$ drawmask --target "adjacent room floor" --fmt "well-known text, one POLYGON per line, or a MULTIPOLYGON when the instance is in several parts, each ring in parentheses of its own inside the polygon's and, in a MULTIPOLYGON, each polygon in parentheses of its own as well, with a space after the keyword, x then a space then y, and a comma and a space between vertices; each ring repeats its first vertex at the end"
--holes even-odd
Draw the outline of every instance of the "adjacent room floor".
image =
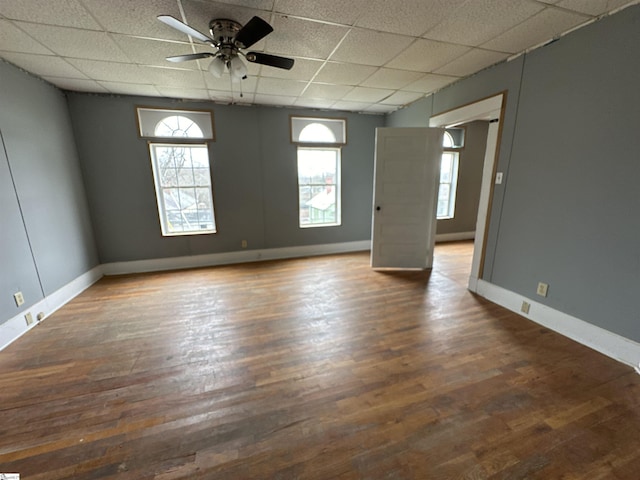
POLYGON ((0 472, 19 472, 22 480, 93 479, 546 479, 637 479, 640 468, 640 378, 633 370, 466 291, 472 243, 439 244, 433 272, 375 272, 370 269, 368 252, 170 272, 104 278, 0 353, 0 472))

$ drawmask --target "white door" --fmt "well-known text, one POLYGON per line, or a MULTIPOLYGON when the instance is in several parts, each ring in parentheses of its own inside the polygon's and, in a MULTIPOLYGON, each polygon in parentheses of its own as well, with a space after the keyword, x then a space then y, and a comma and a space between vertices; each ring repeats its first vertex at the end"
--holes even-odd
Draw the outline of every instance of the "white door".
POLYGON ((444 130, 440 128, 377 128, 376 132, 373 217, 371 263, 372 268, 411 268, 424 269, 432 267, 436 225, 436 214, 443 135, 444 130))

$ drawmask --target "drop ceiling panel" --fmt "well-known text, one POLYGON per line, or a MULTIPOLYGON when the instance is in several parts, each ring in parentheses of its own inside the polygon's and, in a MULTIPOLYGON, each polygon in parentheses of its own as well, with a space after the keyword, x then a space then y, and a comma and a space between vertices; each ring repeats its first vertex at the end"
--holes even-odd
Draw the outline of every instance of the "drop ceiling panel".
POLYGON ((315 78, 315 81, 329 83, 348 85, 352 85, 354 86, 359 84, 375 72, 378 68, 371 66, 360 65, 331 62, 327 62, 323 67, 315 78))
POLYGON ((310 108, 314 108, 327 109, 331 108, 334 102, 333 100, 313 99, 315 98, 298 97, 294 103, 294 106, 310 108))
POLYGON ((271 95, 279 95, 288 96, 293 95, 297 96, 301 94, 307 83, 290 80, 271 78, 261 78, 258 83, 255 93, 271 95))
POLYGON ((110 92, 115 94, 147 96, 154 97, 160 96, 160 94, 154 85, 146 85, 117 82, 110 82, 100 81, 99 84, 110 92))
POLYGON ((475 72, 506 59, 510 55, 503 53, 478 49, 473 49, 452 62, 442 67, 435 72, 443 75, 460 76, 460 77, 470 75, 475 72))
POLYGON ((442 21, 458 7, 463 4, 465 0, 433 0, 429 1, 419 0, 404 0, 400 2, 394 2, 387 0, 371 0, 367 5, 365 12, 357 21, 355 25, 366 28, 404 35, 419 36, 442 21))
POLYGON ((497 36, 539 12, 544 8, 541 4, 530 1, 518 0, 485 0, 481 1, 473 0, 468 0, 462 7, 457 10, 455 15, 450 16, 425 34, 425 38, 473 46, 477 46, 497 36))
POLYGON ((273 8, 274 0, 218 0, 217 4, 218 3, 234 5, 247 7, 269 11, 273 8))
POLYGON ((399 91, 384 99, 380 103, 387 105, 404 106, 413 102, 423 97, 425 95, 421 93, 413 92, 399 91))
POLYGON ((270 95, 260 94, 256 93, 254 97, 254 101, 259 104, 263 105, 282 106, 292 106, 297 98, 293 96, 275 95, 270 95))
POLYGON ((420 79, 404 88, 405 91, 428 93, 435 91, 460 79, 459 77, 434 74, 426 74, 420 79))
POLYGON ((164 87, 160 86, 156 88, 160 93, 163 96, 171 98, 190 99, 200 99, 208 97, 208 91, 204 89, 176 88, 177 87, 164 87))
POLYGON ((303 2, 299 0, 275 0, 275 11, 278 13, 292 15, 338 23, 345 25, 352 25, 356 20, 365 10, 369 8, 370 0, 315 0, 311 2, 303 2))
POLYGON ((303 97, 316 98, 323 98, 331 100, 337 100, 343 98, 353 87, 350 86, 325 84, 311 83, 302 94, 303 97))
POLYGON ((273 20, 274 31, 266 39, 265 53, 276 54, 291 56, 299 56, 317 59, 326 59, 348 30, 347 28, 341 26, 329 25, 306 20, 276 16, 273 20))
POLYGON ((392 68, 417 71, 420 72, 430 72, 452 61, 470 50, 469 47, 430 40, 422 39, 418 39, 401 53, 390 61, 386 66, 392 68))
POLYGON ((70 59, 66 60, 78 70, 90 78, 101 81, 147 84, 153 83, 146 77, 144 72, 141 67, 137 65, 111 62, 107 62, 82 59, 70 59))
POLYGON ((96 22, 78 0, 15 0, 0 2, 0 15, 13 20, 21 20, 27 22, 97 30, 101 30, 101 26, 96 22))
POLYGON ((178 3, 174 0, 154 0, 153 2, 143 1, 134 2, 130 0, 81 0, 88 11, 95 16, 106 31, 152 38, 159 38, 173 40, 187 40, 185 35, 157 20, 158 15, 165 14, 180 18, 180 12, 178 8, 178 3))
POLYGON ((0 19, 0 50, 3 51, 29 53, 49 55, 53 55, 53 53, 48 49, 21 30, 8 21, 0 19))
POLYGON ((364 86, 377 88, 400 89, 422 77, 422 73, 404 70, 398 70, 386 68, 381 68, 360 84, 364 86))
POLYGON ((42 77, 49 82, 54 84, 60 88, 73 91, 87 92, 110 93, 106 88, 94 80, 69 78, 51 77, 42 77))
POLYGON ((87 76, 63 59, 54 56, 11 53, 7 52, 2 54, 3 58, 17 66, 29 72, 39 76, 74 78, 82 78, 87 79, 87 76))
POLYGON ((396 106, 380 104, 372 104, 364 110, 365 113, 380 114, 385 114, 390 113, 396 110, 397 108, 396 106))
POLYGON ((173 87, 189 89, 195 89, 206 90, 207 88, 204 79, 203 72, 199 71, 181 70, 149 67, 145 66, 139 68, 144 72, 145 77, 151 80, 151 83, 158 87, 173 87))
POLYGON ((586 20, 585 16, 565 11, 555 11, 551 9, 546 9, 519 25, 484 44, 481 47, 506 52, 517 53, 533 45, 539 44, 552 38, 562 32, 572 28, 586 20))
POLYGON ((331 60, 376 66, 382 66, 398 55, 413 42, 413 38, 394 34, 354 28, 349 33, 345 39, 332 56, 331 60))
POLYGON ((139 95, 199 98, 241 105, 254 103, 291 105, 379 113, 391 111, 422 95, 431 93, 483 68, 543 43, 612 10, 637 2, 622 0, 149 0, 0 0, 0 57, 65 89, 139 95), (275 31, 254 45, 251 50, 294 58, 296 62, 292 70, 284 70, 247 62, 248 78, 241 83, 232 84, 228 73, 218 80, 206 70, 212 59, 170 64, 164 57, 197 52, 215 52, 212 48, 158 21, 159 14, 170 14, 208 35, 210 19, 229 18, 244 24, 256 15, 271 23, 275 31))
POLYGON ((209 90, 222 91, 238 91, 242 90, 248 92, 254 92, 259 77, 252 75, 241 82, 232 82, 230 75, 226 74, 217 79, 208 73, 203 73, 203 77, 205 81, 206 85, 209 90))
POLYGON ((208 90, 209 98, 211 100, 218 103, 233 103, 234 99, 234 93, 230 91, 226 91, 208 90))
POLYGON ((123 35, 113 34, 112 37, 116 44, 126 53, 128 58, 134 63, 142 65, 149 65, 167 67, 174 67, 192 70, 199 69, 197 61, 189 61, 177 63, 168 62, 165 57, 193 53, 191 46, 189 44, 185 44, 137 38, 123 35))
POLYGON ((353 111, 357 112, 362 111, 370 105, 368 102, 355 102, 345 101, 341 100, 336 102, 332 106, 332 108, 340 110, 353 111))
POLYGON ((364 87, 356 87, 344 96, 342 100, 360 102, 378 102, 394 93, 394 90, 379 89, 364 87))
POLYGON ((573 10, 594 16, 598 16, 604 13, 621 7, 630 3, 629 0, 565 0, 557 2, 557 6, 573 10))
POLYGON ((110 61, 129 62, 128 58, 107 33, 87 30, 81 30, 72 28, 31 24, 20 22, 18 26, 58 55, 65 57, 110 61))

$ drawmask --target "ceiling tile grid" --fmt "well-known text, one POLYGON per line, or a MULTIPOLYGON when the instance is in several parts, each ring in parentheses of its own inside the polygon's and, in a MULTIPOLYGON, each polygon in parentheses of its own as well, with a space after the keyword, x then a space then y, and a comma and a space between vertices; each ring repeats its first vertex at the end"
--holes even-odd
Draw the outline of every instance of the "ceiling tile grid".
POLYGON ((639 3, 635 0, 345 0, 54 0, 0 0, 0 58, 61 88, 74 91, 209 100, 215 102, 329 109, 383 114, 394 111, 482 69, 514 57, 620 8, 639 3), (247 79, 233 83, 227 71, 218 80, 207 71, 211 58, 177 63, 168 62, 165 57, 217 50, 156 19, 161 13, 171 16, 209 36, 209 22, 215 18, 228 18, 245 25, 253 16, 260 16, 275 29, 248 50, 293 58, 295 63, 291 71, 247 62, 247 79))
POLYGON ((583 15, 559 10, 545 9, 518 25, 483 44, 482 48, 490 49, 504 52, 517 53, 551 39, 559 32, 566 31, 583 22, 588 19, 583 15))
POLYGON ((46 55, 24 54, 9 52, 4 52, 3 58, 23 69, 41 77, 48 76, 72 79, 82 78, 85 79, 92 79, 91 75, 87 75, 64 59, 59 57, 46 55))
POLYGON ((33 38, 9 21, 8 20, 0 19, 0 48, 5 51, 9 52, 28 53, 48 55, 55 55, 52 51, 33 38))

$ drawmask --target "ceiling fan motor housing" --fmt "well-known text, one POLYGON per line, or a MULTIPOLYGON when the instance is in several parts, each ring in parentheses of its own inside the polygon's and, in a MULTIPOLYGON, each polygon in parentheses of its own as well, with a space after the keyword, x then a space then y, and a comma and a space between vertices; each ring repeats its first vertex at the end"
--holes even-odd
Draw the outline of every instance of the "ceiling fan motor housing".
POLYGON ((227 19, 215 19, 210 21, 209 26, 212 37, 218 47, 227 46, 227 45, 235 47, 234 39, 236 35, 242 27, 242 25, 235 21, 227 19))

